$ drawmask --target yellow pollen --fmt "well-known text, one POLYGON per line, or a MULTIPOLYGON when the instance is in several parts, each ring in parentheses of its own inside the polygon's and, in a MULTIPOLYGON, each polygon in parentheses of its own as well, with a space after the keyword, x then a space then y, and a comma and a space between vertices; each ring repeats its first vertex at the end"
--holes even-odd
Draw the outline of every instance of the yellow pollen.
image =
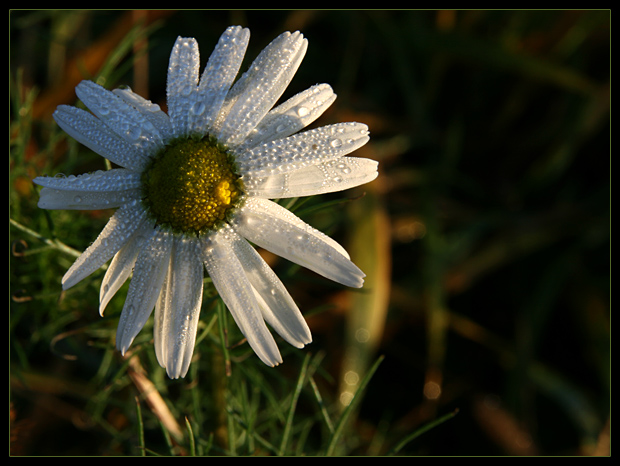
POLYGON ((201 140, 187 139, 179 139, 172 142, 159 154, 154 159, 143 175, 143 201, 157 224, 167 226, 175 232, 200 234, 217 227, 217 223, 225 219, 241 199, 243 185, 239 177, 235 173, 231 155, 211 138, 207 137, 201 140))
POLYGON ((217 186, 215 192, 217 197, 223 205, 229 205, 231 202, 232 191, 230 189, 230 185, 228 181, 221 181, 217 186))

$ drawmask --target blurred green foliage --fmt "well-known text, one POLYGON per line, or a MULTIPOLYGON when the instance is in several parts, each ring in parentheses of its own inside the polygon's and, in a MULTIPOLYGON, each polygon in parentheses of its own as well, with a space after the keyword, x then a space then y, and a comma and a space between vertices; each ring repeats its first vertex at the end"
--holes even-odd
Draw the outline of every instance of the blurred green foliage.
POLYGON ((9 169, 10 257, 10 455, 324 455, 609 455, 610 365, 610 10, 319 11, 309 10, 205 11, 16 10, 10 12, 10 165, 9 169), (194 363, 186 380, 169 381, 154 358, 149 325, 136 340, 131 358, 122 359, 114 349, 114 335, 127 284, 99 318, 97 300, 101 271, 63 294, 59 281, 76 256, 95 239, 112 212, 44 211, 37 208, 37 189, 30 180, 41 174, 77 174, 106 167, 104 160, 61 133, 50 116, 57 104, 78 104, 73 89, 81 79, 93 79, 109 88, 126 85, 165 108, 165 81, 168 56, 177 35, 197 37, 204 63, 222 30, 233 23, 251 28, 248 62, 281 31, 300 29, 309 40, 308 53, 284 98, 319 82, 330 83, 340 98, 315 125, 354 120, 369 124, 372 141, 355 154, 381 161, 379 179, 352 191, 302 200, 287 205, 307 221, 342 242, 369 277, 361 291, 346 290, 277 258, 268 258, 307 317, 315 341, 302 352, 280 344, 285 362, 275 369, 264 367, 247 347, 219 300, 207 291, 194 363))

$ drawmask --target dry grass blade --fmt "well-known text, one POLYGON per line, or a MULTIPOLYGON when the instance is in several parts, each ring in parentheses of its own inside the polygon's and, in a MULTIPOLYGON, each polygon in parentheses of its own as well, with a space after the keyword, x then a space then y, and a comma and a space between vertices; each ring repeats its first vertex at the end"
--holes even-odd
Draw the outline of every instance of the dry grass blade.
POLYGON ((360 374, 364 374, 375 355, 382 338, 388 306, 390 293, 391 256, 389 219, 378 197, 373 192, 367 192, 365 196, 351 205, 354 229, 350 246, 350 252, 353 259, 366 274, 364 286, 361 292, 352 292, 347 323, 346 345, 341 372, 340 401, 342 409, 346 407, 357 390, 361 380, 360 374))
POLYGON ((140 394, 151 410, 167 430, 177 441, 183 438, 182 429, 172 414, 156 387, 146 375, 145 371, 140 362, 139 358, 133 353, 127 352, 125 357, 128 361, 128 367, 127 372, 140 394))

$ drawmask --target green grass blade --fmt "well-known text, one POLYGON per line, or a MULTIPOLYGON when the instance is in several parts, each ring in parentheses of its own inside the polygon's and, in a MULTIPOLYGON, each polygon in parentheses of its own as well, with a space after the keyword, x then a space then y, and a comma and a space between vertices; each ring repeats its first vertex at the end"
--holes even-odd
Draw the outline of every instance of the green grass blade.
POLYGON ((144 427, 141 408, 140 402, 137 396, 135 400, 136 402, 136 413, 137 417, 139 441, 140 451, 140 456, 146 456, 146 452, 144 432, 144 427))
POLYGON ((457 414, 459 410, 455 408, 455 410, 435 420, 428 423, 407 436, 403 439, 394 447, 388 452, 388 456, 395 455, 410 442, 416 438, 441 424, 448 420, 452 418, 457 414))
POLYGON ((310 377, 309 380, 314 394, 320 409, 322 415, 326 425, 330 433, 333 434, 334 432, 334 428, 333 423, 330 417, 324 402, 315 381, 313 377, 310 377))
POLYGON ((336 450, 338 443, 342 436, 350 415, 353 413, 356 406, 360 401, 362 397, 362 393, 368 384, 384 358, 383 356, 380 356, 370 368, 368 372, 362 380, 349 405, 345 408, 331 437, 325 453, 326 456, 332 456, 336 454, 336 450))
POLYGON ((185 421, 188 432, 189 439, 190 445, 190 456, 196 456, 196 448, 195 439, 192 427, 190 422, 188 418, 186 417, 185 416, 185 421))
POLYGON ((285 454, 287 445, 289 441, 295 412, 297 406, 297 402, 302 389, 307 377, 306 377, 311 354, 309 352, 304 359, 293 395, 282 437, 282 440, 277 455, 282 456, 285 454))

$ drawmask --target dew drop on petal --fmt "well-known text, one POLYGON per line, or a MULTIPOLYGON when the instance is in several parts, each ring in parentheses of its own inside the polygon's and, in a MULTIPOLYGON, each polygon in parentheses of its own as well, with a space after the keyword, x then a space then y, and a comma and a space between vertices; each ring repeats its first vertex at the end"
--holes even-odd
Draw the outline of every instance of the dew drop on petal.
POLYGON ((336 139, 332 139, 330 142, 331 147, 336 148, 338 148, 342 146, 342 140, 338 138, 334 138, 336 139))
POLYGON ((345 174, 349 174, 351 172, 351 168, 346 165, 347 164, 341 163, 336 166, 339 168, 341 173, 345 174))
POLYGON ((183 96, 189 96, 192 92, 192 86, 187 85, 182 88, 180 92, 183 96))
POLYGON ((203 114, 205 110, 206 106, 205 105, 202 101, 198 101, 193 104, 190 110, 192 114, 198 116, 203 114))
POLYGON ((127 135, 129 139, 136 141, 139 140, 142 134, 140 127, 136 126, 132 126, 127 132, 127 135))

